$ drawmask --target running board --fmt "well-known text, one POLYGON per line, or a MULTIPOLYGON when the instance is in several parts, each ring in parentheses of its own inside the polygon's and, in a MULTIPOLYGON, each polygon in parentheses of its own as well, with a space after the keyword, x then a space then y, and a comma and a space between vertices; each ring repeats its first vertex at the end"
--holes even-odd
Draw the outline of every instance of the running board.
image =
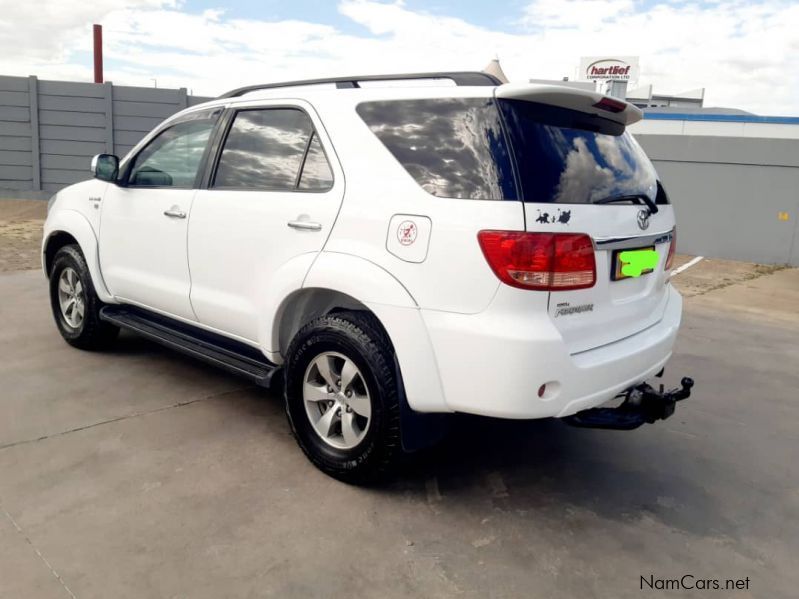
POLYGON ((100 309, 100 318, 104 321, 137 334, 162 345, 248 379, 262 387, 270 387, 280 367, 270 362, 256 349, 241 343, 158 314, 130 306, 108 305, 100 309))

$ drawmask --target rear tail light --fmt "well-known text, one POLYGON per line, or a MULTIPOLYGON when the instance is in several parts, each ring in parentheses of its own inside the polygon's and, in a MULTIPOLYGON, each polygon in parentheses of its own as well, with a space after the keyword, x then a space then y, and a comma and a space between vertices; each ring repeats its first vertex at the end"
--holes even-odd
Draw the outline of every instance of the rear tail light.
POLYGON ((668 252, 664 267, 664 270, 671 270, 673 262, 676 251, 676 227, 672 230, 672 234, 668 252))
POLYGON ((478 232, 478 241, 489 265, 500 280, 507 284, 518 288, 550 291, 583 289, 592 287, 596 280, 596 269, 593 242, 587 234, 557 233, 533 233, 514 231, 499 231, 489 230, 478 232))

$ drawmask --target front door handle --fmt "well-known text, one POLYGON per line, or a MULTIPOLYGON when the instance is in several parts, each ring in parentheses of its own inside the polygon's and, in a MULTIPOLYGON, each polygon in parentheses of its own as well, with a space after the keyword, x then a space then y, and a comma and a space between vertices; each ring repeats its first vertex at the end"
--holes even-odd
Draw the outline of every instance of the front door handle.
POLYGON ((302 230, 315 231, 320 231, 322 228, 322 224, 320 223, 301 220, 294 220, 287 223, 289 227, 302 230))
POLYGON ((172 207, 162 213, 166 216, 173 218, 185 219, 187 215, 186 212, 182 211, 179 206, 173 205, 172 207))

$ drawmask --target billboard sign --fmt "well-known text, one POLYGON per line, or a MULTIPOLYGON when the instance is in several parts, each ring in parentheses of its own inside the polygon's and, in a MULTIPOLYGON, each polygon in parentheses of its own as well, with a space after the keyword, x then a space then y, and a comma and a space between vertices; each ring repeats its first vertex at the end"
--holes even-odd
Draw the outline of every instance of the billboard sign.
POLYGON ((602 57, 581 57, 580 66, 578 75, 580 80, 597 81, 623 81, 632 82, 638 80, 639 70, 638 57, 613 57, 606 56, 602 57))

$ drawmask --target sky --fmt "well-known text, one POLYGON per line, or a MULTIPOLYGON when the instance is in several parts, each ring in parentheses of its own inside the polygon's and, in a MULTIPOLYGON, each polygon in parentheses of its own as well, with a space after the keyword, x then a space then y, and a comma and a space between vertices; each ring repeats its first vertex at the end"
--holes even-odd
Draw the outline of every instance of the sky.
POLYGON ((479 70, 496 57, 512 82, 524 82, 531 78, 575 78, 580 56, 640 56, 640 84, 653 84, 656 93, 674 93, 705 87, 705 105, 739 108, 766 115, 799 115, 799 0, 481 0, 95 0, 0 0, 0 75, 36 75, 43 79, 92 81, 91 23, 104 26, 105 78, 117 84, 188 88, 196 95, 215 95, 246 84, 322 76, 453 70, 479 70))

